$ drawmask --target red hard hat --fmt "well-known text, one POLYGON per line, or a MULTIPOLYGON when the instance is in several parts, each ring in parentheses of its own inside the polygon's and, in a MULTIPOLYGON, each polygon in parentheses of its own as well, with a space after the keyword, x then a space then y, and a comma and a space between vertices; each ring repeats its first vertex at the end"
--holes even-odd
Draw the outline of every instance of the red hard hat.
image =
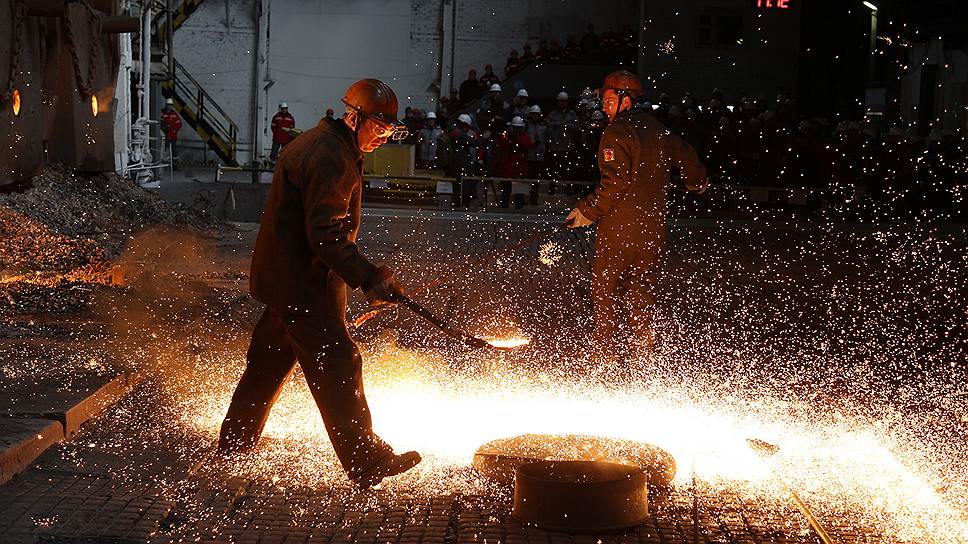
POLYGON ((618 70, 607 75, 603 83, 602 91, 609 89, 614 90, 621 94, 626 94, 634 98, 643 95, 643 88, 640 79, 634 74, 626 70, 618 70))
POLYGON ((363 79, 355 83, 348 88, 342 100, 343 103, 365 116, 377 119, 390 124, 398 124, 397 116, 398 102, 394 91, 382 81, 374 79, 363 79))

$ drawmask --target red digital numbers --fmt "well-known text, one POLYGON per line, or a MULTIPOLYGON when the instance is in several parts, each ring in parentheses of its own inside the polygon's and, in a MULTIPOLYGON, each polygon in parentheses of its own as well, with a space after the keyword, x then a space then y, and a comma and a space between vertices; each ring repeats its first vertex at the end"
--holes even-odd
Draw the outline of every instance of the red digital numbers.
POLYGON ((790 0, 756 0, 756 8, 767 8, 790 9, 790 0))

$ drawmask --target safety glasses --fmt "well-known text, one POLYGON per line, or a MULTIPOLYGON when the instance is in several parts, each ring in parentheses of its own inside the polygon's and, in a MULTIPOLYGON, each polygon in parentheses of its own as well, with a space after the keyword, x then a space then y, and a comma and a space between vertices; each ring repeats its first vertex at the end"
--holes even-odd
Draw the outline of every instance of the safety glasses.
POLYGON ((386 138, 391 140, 398 141, 406 139, 409 134, 409 132, 405 125, 399 124, 389 124, 375 118, 367 116, 375 126, 375 131, 378 138, 386 138))

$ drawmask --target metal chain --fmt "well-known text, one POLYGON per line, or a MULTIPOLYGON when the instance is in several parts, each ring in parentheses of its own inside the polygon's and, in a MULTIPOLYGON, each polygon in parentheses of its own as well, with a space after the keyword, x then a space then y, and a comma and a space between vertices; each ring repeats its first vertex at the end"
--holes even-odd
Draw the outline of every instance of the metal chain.
POLYGON ((19 0, 15 0, 11 3, 12 15, 12 21, 14 28, 12 34, 12 45, 7 88, 3 90, 2 99, 4 103, 8 103, 11 99, 15 85, 15 80, 20 70, 21 53, 24 45, 24 40, 23 36, 26 18, 26 11, 24 5, 19 0))
POLYGON ((74 73, 79 92, 85 96, 93 96, 96 73, 97 47, 100 40, 100 19, 94 12, 87 0, 82 0, 78 3, 87 10, 88 22, 91 30, 87 80, 82 78, 76 40, 69 11, 64 19, 69 51, 71 54, 74 73))

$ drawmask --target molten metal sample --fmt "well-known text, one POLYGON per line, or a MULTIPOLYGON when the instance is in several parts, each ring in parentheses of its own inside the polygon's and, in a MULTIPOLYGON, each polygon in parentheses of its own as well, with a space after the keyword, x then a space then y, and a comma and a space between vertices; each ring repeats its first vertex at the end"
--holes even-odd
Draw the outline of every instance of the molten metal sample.
POLYGON ((493 347, 500 349, 510 349, 524 346, 530 344, 530 339, 518 337, 519 338, 484 338, 485 341, 493 347))

